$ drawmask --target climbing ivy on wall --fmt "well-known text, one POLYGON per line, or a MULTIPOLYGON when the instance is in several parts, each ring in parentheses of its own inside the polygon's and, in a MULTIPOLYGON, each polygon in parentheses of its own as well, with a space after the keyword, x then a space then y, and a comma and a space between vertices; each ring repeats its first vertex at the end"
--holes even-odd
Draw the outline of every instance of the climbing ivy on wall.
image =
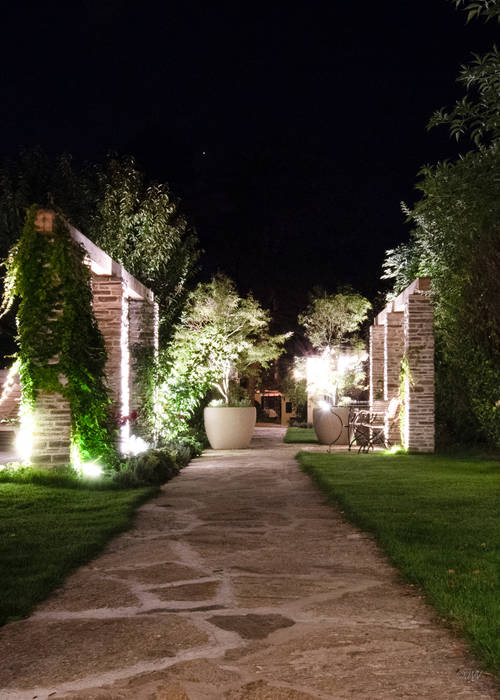
POLYGON ((116 456, 109 418, 109 400, 104 381, 104 371, 106 360, 105 344, 92 311, 92 297, 89 268, 84 262, 85 250, 71 238, 68 228, 60 217, 56 216, 52 233, 38 232, 35 225, 37 206, 33 206, 28 210, 21 238, 11 249, 5 262, 6 274, 2 312, 6 313, 12 306, 15 300, 19 299, 17 318, 19 350, 17 356, 22 389, 23 410, 32 409, 39 391, 59 393, 69 400, 72 419, 72 446, 81 460, 100 459, 108 466, 116 456))

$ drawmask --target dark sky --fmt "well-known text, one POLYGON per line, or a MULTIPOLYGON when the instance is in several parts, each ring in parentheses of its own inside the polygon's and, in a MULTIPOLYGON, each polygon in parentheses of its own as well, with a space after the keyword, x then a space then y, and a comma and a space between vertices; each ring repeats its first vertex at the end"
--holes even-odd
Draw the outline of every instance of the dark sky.
POLYGON ((147 175, 169 183, 198 231, 205 253, 203 261, 205 277, 220 268, 234 278, 243 293, 250 289, 287 324, 306 303, 308 290, 316 284, 332 290, 347 282, 371 297, 377 292, 384 251, 408 236, 399 202, 414 200, 417 171, 424 164, 457 153, 444 128, 427 134, 425 126, 434 109, 453 102, 463 91, 455 83, 460 64, 493 45, 499 26, 478 21, 466 26, 465 17, 449 0, 407 0, 280 3, 274 2, 182 3, 103 0, 74 2, 49 2, 10 4, 1 14, 0 71, 0 156, 15 153, 20 145, 38 145, 53 153, 68 151, 79 160, 98 160, 108 151, 133 154, 147 175))

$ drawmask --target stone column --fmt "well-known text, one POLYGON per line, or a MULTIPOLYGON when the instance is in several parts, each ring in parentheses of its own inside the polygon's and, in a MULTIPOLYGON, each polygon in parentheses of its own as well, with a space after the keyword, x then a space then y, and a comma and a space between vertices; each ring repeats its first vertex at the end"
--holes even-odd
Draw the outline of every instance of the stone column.
POLYGON ((32 445, 31 460, 33 464, 44 468, 62 465, 68 465, 70 461, 71 425, 71 412, 68 400, 58 393, 51 393, 40 391, 37 397, 33 413, 33 425, 31 430, 29 425, 24 426, 27 434, 23 434, 25 417, 21 419, 21 429, 20 440, 29 440, 31 431, 32 445))
MULTIPOLYGON (((128 330, 129 318, 128 314, 129 302, 124 293, 124 284, 121 279, 106 275, 98 275, 92 274, 93 310, 100 330, 104 338, 108 357, 105 369, 106 381, 112 403, 112 410, 117 418, 129 416, 129 337, 128 330)), ((128 438, 128 422, 120 427, 120 442, 122 447, 128 438)))
MULTIPOLYGON (((384 399, 388 402, 399 395, 400 387, 400 380, 401 362, 404 352, 404 312, 400 311, 391 311, 386 314, 386 319, 384 343, 384 399)), ((386 425, 386 438, 393 444, 397 444, 401 442, 401 436, 398 422, 394 422, 391 426, 386 425)))
POLYGON ((418 293, 409 296, 405 307, 404 318, 405 346, 405 353, 409 363, 410 375, 406 377, 405 386, 405 446, 408 450, 416 452, 434 452, 434 432, 435 412, 434 391, 434 347, 433 324, 433 309, 429 297, 418 293))
POLYGON ((385 325, 373 325, 370 329, 370 359, 369 363, 370 383, 370 408, 377 411, 385 409, 384 392, 384 349, 385 325))
MULTIPOLYGON (((70 464, 71 426, 71 413, 69 401, 59 393, 51 393, 39 390, 32 412, 21 413, 19 434, 16 443, 17 451, 23 460, 28 460, 36 466, 44 468, 70 464)), ((55 224, 55 215, 53 211, 40 209, 37 213, 35 226, 39 234, 48 236, 52 241, 55 224)), ((58 362, 59 356, 55 355, 47 364, 54 364, 58 362)), ((58 375, 62 386, 68 381, 63 375, 58 375)))
POLYGON ((129 339, 130 357, 129 372, 130 412, 138 413, 138 419, 133 428, 134 434, 146 437, 148 432, 141 419, 141 411, 145 397, 142 389, 137 380, 135 362, 144 351, 156 354, 158 350, 158 305, 147 300, 137 299, 129 299, 128 305, 129 339))

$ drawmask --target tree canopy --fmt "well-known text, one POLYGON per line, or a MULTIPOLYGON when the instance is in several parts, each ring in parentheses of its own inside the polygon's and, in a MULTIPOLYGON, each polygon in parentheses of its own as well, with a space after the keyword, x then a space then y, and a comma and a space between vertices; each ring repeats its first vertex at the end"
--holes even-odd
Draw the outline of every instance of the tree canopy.
POLYGON ((167 339, 174 324, 178 318, 198 263, 199 253, 196 234, 181 211, 179 203, 166 183, 149 182, 130 156, 108 156, 103 163, 76 167, 70 155, 66 154, 52 158, 38 149, 21 151, 18 157, 0 162, 0 254, 4 257, 21 232, 26 211, 33 203, 54 208, 141 281, 153 290, 160 304, 161 333, 167 339))
MULTIPOLYGON (((421 169, 418 186, 422 198, 411 208, 404 209, 413 227, 409 242, 387 252, 383 276, 394 281, 393 295, 397 294, 418 275, 431 276, 435 317, 438 439, 442 442, 452 440, 469 441, 481 439, 500 444, 500 255, 500 53, 495 48, 483 56, 475 56, 471 64, 462 68, 459 79, 468 92, 451 110, 440 110, 431 118, 430 126, 446 125, 455 138, 469 137, 475 146, 454 161, 446 161, 421 169)), ((470 16, 500 17, 499 2, 456 2, 457 6, 464 5, 470 16)))
POLYGON ((235 387, 238 379, 265 368, 282 353, 287 334, 271 335, 269 331, 270 315, 251 295, 241 297, 232 281, 224 275, 218 274, 209 283, 201 283, 190 293, 180 321, 169 346, 163 350, 158 361, 154 383, 157 389, 156 402, 157 430, 168 439, 189 433, 189 424, 210 393, 216 390, 226 405, 232 400, 232 391, 235 387))
POLYGON ((335 294, 328 294, 324 292, 312 296, 311 301, 305 312, 299 315, 298 320, 300 325, 304 326, 306 335, 315 349, 322 350, 326 348, 340 345, 355 333, 366 319, 371 305, 369 301, 349 287, 335 294))

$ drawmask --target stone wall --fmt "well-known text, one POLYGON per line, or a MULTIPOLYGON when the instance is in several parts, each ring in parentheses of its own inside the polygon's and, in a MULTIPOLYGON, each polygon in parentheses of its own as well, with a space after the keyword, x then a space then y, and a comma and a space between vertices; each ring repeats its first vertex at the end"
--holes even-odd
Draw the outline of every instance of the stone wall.
POLYGON ((370 330, 370 406, 373 411, 387 410, 389 401, 400 394, 402 360, 405 356, 409 364, 411 376, 405 377, 403 414, 404 422, 402 434, 400 428, 400 420, 386 421, 386 439, 392 444, 403 444, 408 450, 416 452, 434 452, 434 358, 433 309, 429 294, 430 282, 429 278, 419 278, 379 314, 370 330), (383 400, 380 399, 381 375, 383 379, 383 400))
MULTIPOLYGON (((158 311, 151 292, 100 249, 79 232, 68 225, 73 239, 85 248, 87 255, 86 262, 92 270, 91 277, 94 313, 100 330, 104 338, 108 357, 105 369, 105 378, 112 403, 111 409, 120 423, 120 447, 124 447, 129 434, 131 411, 140 409, 141 398, 138 394, 135 374, 131 364, 131 347, 154 347, 157 351, 158 327, 158 311)), ((24 447, 32 446, 31 461, 39 466, 51 466, 70 463, 71 415, 68 401, 60 395, 41 392, 37 398, 32 421, 28 415, 22 419, 20 430, 24 447)), ((36 225, 40 235, 49 234, 53 231, 55 214, 49 210, 39 210, 36 225)), ((16 409, 13 398, 0 407, 0 418, 7 417, 6 412, 16 409)), ((27 460, 29 450, 25 450, 27 460)))
MULTIPOLYGON (((387 312, 384 330, 384 398, 388 405, 391 400, 398 397, 400 392, 400 374, 401 362, 404 352, 404 313, 397 311, 387 312)), ((386 436, 391 444, 401 444, 401 437, 399 421, 391 420, 386 422, 386 436)))
POLYGON ((93 310, 100 330, 104 338, 108 357, 106 365, 106 382, 113 405, 114 414, 120 415, 122 410, 122 396, 124 387, 122 377, 122 355, 124 350, 128 350, 128 329, 123 327, 124 323, 128 325, 128 301, 124 294, 123 284, 122 280, 106 275, 101 275, 92 274, 93 310))
POLYGON ((144 399, 143 391, 137 379, 136 362, 147 353, 151 352, 156 353, 158 349, 158 305, 145 300, 130 299, 128 309, 129 339, 130 360, 129 369, 130 414, 137 414, 137 418, 131 428, 136 436, 146 437, 149 431, 142 418, 142 411, 144 399))
MULTIPOLYGON (((31 460, 35 466, 46 467, 68 464, 70 455, 71 425, 71 413, 68 401, 59 394, 54 393, 40 392, 37 398, 34 415, 34 426, 32 432, 32 451, 31 460)), ((26 440, 29 440, 30 425, 26 425, 26 440)))
POLYGON ((377 402, 384 401, 384 346, 385 326, 373 326, 370 329, 370 352, 369 365, 370 387, 370 405, 372 406, 377 402))
POLYGON ((404 325, 405 339, 405 350, 410 370, 410 375, 405 378, 405 443, 408 450, 422 452, 433 452, 435 436, 434 360, 433 311, 429 298, 415 294, 410 296, 405 311, 404 325))

